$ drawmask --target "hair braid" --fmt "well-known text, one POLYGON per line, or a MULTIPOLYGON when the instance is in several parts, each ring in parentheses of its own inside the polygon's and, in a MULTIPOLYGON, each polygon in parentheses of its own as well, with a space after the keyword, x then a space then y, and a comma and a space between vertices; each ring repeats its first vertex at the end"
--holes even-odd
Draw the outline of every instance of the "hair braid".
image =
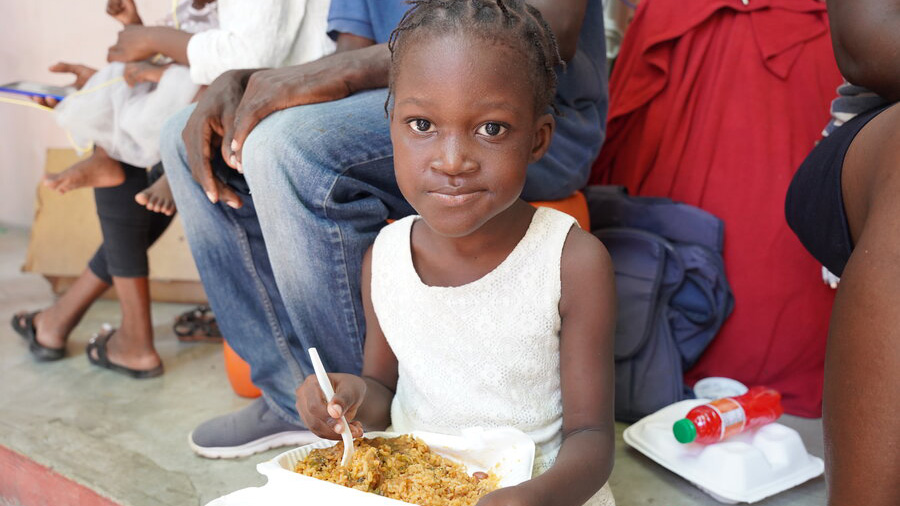
POLYGON ((398 66, 405 48, 404 41, 416 33, 456 31, 492 39, 502 40, 523 52, 533 63, 530 73, 534 87, 536 107, 543 109, 549 106, 558 112, 553 104, 557 83, 556 66, 565 66, 559 53, 556 37, 538 9, 521 0, 407 0, 411 5, 389 37, 388 46, 391 52, 391 73, 388 96, 385 102, 385 112, 388 113, 398 66))

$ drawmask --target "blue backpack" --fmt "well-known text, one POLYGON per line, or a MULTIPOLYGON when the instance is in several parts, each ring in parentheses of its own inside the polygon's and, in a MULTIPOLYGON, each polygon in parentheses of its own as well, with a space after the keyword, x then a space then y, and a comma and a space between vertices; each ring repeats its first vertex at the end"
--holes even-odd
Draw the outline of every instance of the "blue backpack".
POLYGON ((615 271, 618 310, 615 343, 615 418, 621 421, 635 421, 670 404, 693 396, 693 391, 683 383, 683 372, 694 364, 733 310, 734 299, 725 275, 722 254, 724 223, 712 214, 695 207, 663 198, 628 196, 621 186, 592 186, 584 190, 590 213, 592 233, 602 240, 611 255, 615 271))

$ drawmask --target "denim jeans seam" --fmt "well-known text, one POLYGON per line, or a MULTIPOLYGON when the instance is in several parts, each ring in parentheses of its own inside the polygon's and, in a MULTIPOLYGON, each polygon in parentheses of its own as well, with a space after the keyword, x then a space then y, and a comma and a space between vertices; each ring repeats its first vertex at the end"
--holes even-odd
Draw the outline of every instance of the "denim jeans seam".
POLYGON ((276 317, 272 303, 265 288, 262 284, 253 261, 252 254, 249 249, 249 242, 243 229, 236 221, 231 212, 225 212, 239 239, 237 243, 243 260, 253 279, 254 288, 259 296, 265 312, 265 316, 276 345, 291 371, 292 375, 298 383, 303 379, 303 375, 288 347, 283 333, 276 317))
MULTIPOLYGON (((352 300, 348 295, 351 291, 350 286, 350 275, 347 269, 347 254, 343 246, 344 242, 340 225, 335 224, 332 242, 337 244, 341 257, 343 269, 341 282, 343 290, 341 290, 342 298, 341 303, 343 307, 342 313, 345 317, 345 324, 347 328, 351 328, 355 331, 349 338, 353 340, 355 346, 353 351, 359 361, 363 358, 358 352, 362 347, 364 340, 359 338, 361 329, 357 323, 359 319, 352 300), (347 321, 347 315, 353 314, 351 321, 347 321)), ((335 223, 328 215, 328 203, 332 201, 333 190, 342 177, 346 177, 346 173, 358 166, 365 164, 379 161, 393 157, 393 152, 391 154, 367 159, 347 166, 336 175, 322 202, 322 210, 325 218, 335 223)))
MULTIPOLYGON (((294 418, 272 399, 263 391, 261 396, 268 407, 278 418, 285 422, 296 425, 298 420, 294 418)), ((303 427, 297 426, 298 430, 305 430, 305 426, 303 427)))

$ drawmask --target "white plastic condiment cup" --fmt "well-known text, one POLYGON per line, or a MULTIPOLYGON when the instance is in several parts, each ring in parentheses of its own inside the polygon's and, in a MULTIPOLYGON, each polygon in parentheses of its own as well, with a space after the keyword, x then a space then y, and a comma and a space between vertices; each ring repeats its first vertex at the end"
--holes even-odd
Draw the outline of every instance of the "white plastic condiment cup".
MULTIPOLYGON (((326 403, 330 402, 334 395, 334 390, 315 347, 311 347, 308 351, 319 385, 325 396, 326 403)), ((345 417, 342 414, 341 421, 343 429, 341 433, 344 449, 341 464, 344 467, 350 463, 354 451, 353 440, 349 425, 345 417)))

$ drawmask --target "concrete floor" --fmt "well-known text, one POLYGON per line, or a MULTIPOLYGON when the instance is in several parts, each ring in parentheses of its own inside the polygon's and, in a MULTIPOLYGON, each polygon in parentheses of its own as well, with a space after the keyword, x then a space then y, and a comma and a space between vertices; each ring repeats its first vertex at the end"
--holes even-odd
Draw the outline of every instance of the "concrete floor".
MULTIPOLYGON (((255 464, 284 451, 275 450, 245 459, 230 461, 210 461, 194 456, 185 442, 191 428, 208 418, 243 407, 250 401, 237 397, 229 388, 223 368, 221 346, 179 343, 170 329, 173 317, 190 306, 155 303, 153 309, 157 346, 167 370, 161 378, 137 381, 89 365, 84 355, 85 344, 104 322, 117 323, 118 311, 115 301, 98 301, 71 335, 66 359, 48 364, 34 362, 20 338, 7 325, 13 313, 23 309, 37 309, 51 304, 54 296, 41 276, 19 273, 27 245, 27 231, 0 228, 0 444, 125 506, 200 505, 220 495, 245 487, 263 485, 264 479, 255 472, 255 464)), ((626 425, 619 424, 617 432, 616 463, 610 482, 619 505, 714 505, 720 503, 624 444, 621 435, 626 425)), ((818 478, 757 504, 768 506, 825 504, 824 479, 818 478)), ((810 453, 822 457, 821 421, 786 417, 781 422, 800 431, 810 453)), ((0 495, 0 506, 17 506, 0 495)))

